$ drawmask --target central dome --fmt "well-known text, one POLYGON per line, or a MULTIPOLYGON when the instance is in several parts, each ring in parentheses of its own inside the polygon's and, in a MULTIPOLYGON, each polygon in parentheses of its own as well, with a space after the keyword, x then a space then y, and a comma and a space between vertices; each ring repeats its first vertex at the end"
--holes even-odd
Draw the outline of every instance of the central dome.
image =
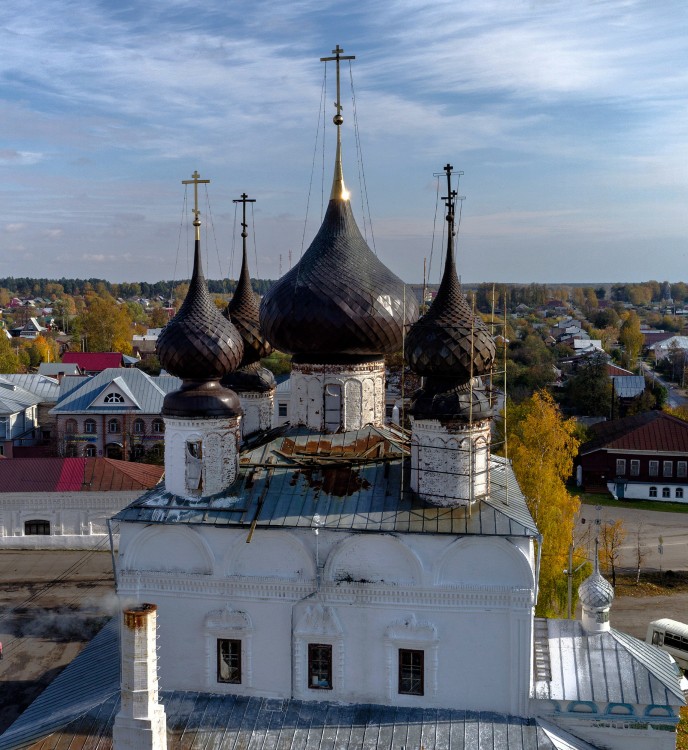
POLYGON ((299 263, 277 282, 263 298, 260 314, 261 328, 274 348, 294 355, 302 361, 326 363, 354 358, 379 356, 400 350, 405 326, 414 322, 418 314, 418 306, 413 292, 377 258, 368 246, 356 224, 349 201, 339 196, 330 200, 321 228, 299 263))

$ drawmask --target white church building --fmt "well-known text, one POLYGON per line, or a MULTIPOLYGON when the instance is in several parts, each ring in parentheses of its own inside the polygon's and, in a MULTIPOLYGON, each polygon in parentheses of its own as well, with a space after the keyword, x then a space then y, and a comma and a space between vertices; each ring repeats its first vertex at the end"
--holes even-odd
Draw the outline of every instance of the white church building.
POLYGON ((322 226, 300 262, 272 287, 260 306, 260 333, 273 348, 293 354, 290 424, 260 433, 241 448, 242 401, 227 384, 244 359, 245 336, 211 302, 202 272, 198 210, 194 272, 186 302, 158 339, 158 355, 165 369, 182 380, 181 388, 165 396, 165 483, 145 493, 114 517, 121 530, 115 580, 125 611, 121 629, 121 671, 117 668, 118 630, 110 626, 0 740, 0 748, 36 747, 49 735, 57 747, 80 733, 99 748, 260 748, 309 749, 556 748, 673 749, 679 709, 685 703, 676 666, 665 652, 611 629, 612 589, 597 570, 581 585, 582 622, 535 619, 538 585, 537 530, 508 461, 490 452, 491 402, 482 380, 492 366, 495 344, 464 298, 456 273, 453 242, 456 197, 450 164, 446 166, 448 241, 443 282, 429 312, 419 320, 415 298, 369 249, 355 223, 342 172, 341 109, 336 106, 337 149, 332 192, 322 226), (403 347, 408 365, 424 379, 412 402, 410 431, 384 427, 384 356, 403 347), (96 676, 88 666, 95 657, 103 667, 96 676))

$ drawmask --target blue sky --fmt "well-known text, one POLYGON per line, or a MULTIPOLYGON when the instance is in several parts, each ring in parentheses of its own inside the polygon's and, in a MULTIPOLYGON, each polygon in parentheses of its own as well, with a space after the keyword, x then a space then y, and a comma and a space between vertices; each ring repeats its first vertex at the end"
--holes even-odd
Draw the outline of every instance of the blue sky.
MULTIPOLYGON (((465 196, 458 248, 460 272, 466 281, 571 282, 657 279, 688 280, 688 4, 683 0, 557 0, 377 1, 350 3, 308 0, 205 0, 201 3, 181 0, 9 0, 0 5, 0 276, 97 277, 114 281, 172 279, 187 277, 189 237, 181 182, 196 169, 211 182, 203 202, 208 277, 238 273, 234 199, 245 191, 256 201, 250 221, 251 274, 273 278, 288 269, 288 252, 296 261, 313 236, 320 221, 323 173, 328 195, 334 152, 334 66, 327 64, 326 126, 323 156, 321 104, 325 57, 338 44, 357 58, 352 67, 362 156, 375 248, 381 259, 408 282, 422 279, 423 258, 432 258, 431 281, 438 280, 441 227, 434 224, 437 188, 433 175, 448 161, 464 172, 459 190, 465 196)), ((343 69, 344 169, 359 227, 364 225, 348 66, 343 69)))

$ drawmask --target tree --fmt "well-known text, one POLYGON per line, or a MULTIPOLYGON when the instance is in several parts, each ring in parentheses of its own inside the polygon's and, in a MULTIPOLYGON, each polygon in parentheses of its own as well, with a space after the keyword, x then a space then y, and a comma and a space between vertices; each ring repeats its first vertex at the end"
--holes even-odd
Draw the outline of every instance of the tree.
POLYGON ((12 346, 11 341, 6 336, 4 331, 0 328, 0 373, 9 374, 19 373, 23 371, 22 364, 17 352, 12 346))
POLYGON ((585 363, 580 365, 576 373, 567 381, 565 390, 567 403, 581 414, 589 416, 609 416, 611 412, 612 398, 612 384, 607 372, 607 364, 605 355, 601 353, 590 356, 585 363))
POLYGON ((642 520, 638 525, 636 532, 636 540, 634 552, 635 553, 636 569, 636 584, 638 584, 640 579, 641 568, 647 557, 647 548, 642 543, 642 536, 644 529, 644 527, 642 520))
POLYGON ((132 354, 132 322, 126 306, 117 304, 114 300, 92 296, 89 300, 87 308, 77 317, 75 324, 86 343, 86 351, 95 352, 109 352, 116 351, 125 354, 132 354))
POLYGON ((635 367, 644 342, 644 338, 640 328, 640 320, 638 316, 635 312, 630 312, 622 324, 619 336, 619 342, 624 348, 624 360, 629 368, 635 367))
MULTIPOLYGON (((536 612, 537 616, 556 616, 566 611, 567 583, 563 573, 568 564, 568 550, 573 538, 574 518, 580 506, 579 498, 568 493, 565 482, 572 473, 573 463, 579 445, 574 419, 565 420, 550 394, 545 391, 538 391, 529 399, 518 405, 508 402, 506 422, 508 441, 508 453, 516 476, 530 512, 542 535, 542 551, 539 581, 539 592, 536 612)), ((586 558, 583 552, 577 548, 575 555, 579 563, 586 558)), ((574 591, 580 581, 574 581, 574 591)))
POLYGON ((612 577, 612 584, 615 588, 616 582, 616 570, 621 551, 621 546, 626 537, 626 533, 622 519, 612 522, 608 521, 603 523, 600 528, 600 556, 602 565, 606 567, 607 571, 612 577))

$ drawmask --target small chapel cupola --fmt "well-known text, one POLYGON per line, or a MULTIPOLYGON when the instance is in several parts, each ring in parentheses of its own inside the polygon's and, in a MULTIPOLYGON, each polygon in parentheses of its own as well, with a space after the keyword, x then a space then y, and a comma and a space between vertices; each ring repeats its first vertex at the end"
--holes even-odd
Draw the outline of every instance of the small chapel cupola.
POLYGON ((452 167, 448 163, 444 169, 447 181, 447 196, 443 197, 447 211, 446 220, 448 225, 446 261, 440 288, 430 310, 411 327, 405 342, 405 361, 415 373, 423 377, 423 387, 415 395, 410 411, 412 423, 412 455, 411 486, 424 500, 440 506, 469 505, 489 494, 489 456, 491 407, 481 377, 490 371, 495 355, 494 340, 481 320, 471 309, 461 289, 456 270, 454 251, 455 219, 457 192, 451 187, 452 167))
POLYGON ((382 425, 384 418, 384 354, 400 351, 405 327, 417 319, 418 309, 414 294, 371 251, 356 224, 343 178, 341 128, 344 121, 340 95, 340 61, 354 59, 337 46, 332 56, 321 61, 335 61, 337 73, 336 113, 333 120, 337 130, 337 142, 333 183, 330 198, 321 228, 300 261, 272 287, 263 299, 260 312, 261 327, 274 348, 294 355, 291 384, 291 413, 293 421, 321 430, 357 429, 367 424, 382 425))
POLYGON ((225 375, 221 381, 222 385, 235 391, 240 399, 242 411, 242 434, 246 436, 272 427, 272 417, 276 384, 274 376, 270 370, 261 366, 260 360, 270 354, 272 350, 260 327, 259 313, 260 309, 260 298, 252 289, 247 256, 247 238, 246 205, 255 201, 243 193, 240 199, 235 199, 234 203, 242 203, 242 266, 237 286, 233 296, 222 314, 236 326, 243 341, 244 353, 238 369, 225 375))
POLYGON ((595 539, 595 556, 593 573, 581 583, 578 589, 578 593, 582 608, 582 625, 585 632, 591 634, 605 632, 610 630, 610 619, 609 615, 614 595, 614 589, 611 583, 602 576, 599 570, 598 540, 595 539))
POLYGON ((165 484, 169 491, 183 496, 212 494, 221 490, 234 480, 237 470, 241 406, 236 393, 220 384, 220 378, 239 367, 244 349, 241 336, 229 319, 223 316, 210 298, 201 263, 200 240, 200 213, 198 209, 198 184, 206 182, 195 171, 191 179, 182 183, 194 185, 195 206, 194 210, 195 243, 194 266, 188 293, 178 313, 163 330, 158 340, 156 350, 162 366, 183 381, 181 388, 166 395, 162 410, 166 428, 165 453, 165 484))

